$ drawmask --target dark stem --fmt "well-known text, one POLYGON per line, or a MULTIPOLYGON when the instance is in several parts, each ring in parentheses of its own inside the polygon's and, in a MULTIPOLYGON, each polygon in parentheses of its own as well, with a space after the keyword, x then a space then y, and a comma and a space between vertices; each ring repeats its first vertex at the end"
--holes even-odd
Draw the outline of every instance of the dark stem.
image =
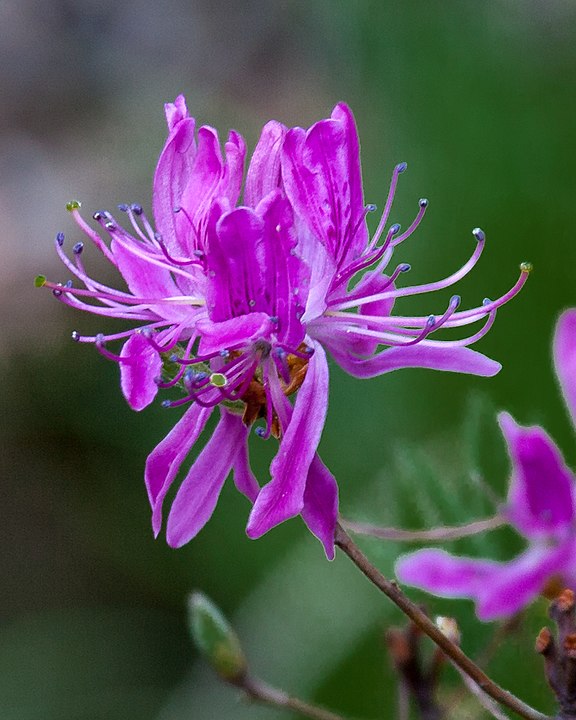
POLYGON ((549 717, 532 708, 509 692, 502 688, 493 681, 455 644, 401 591, 397 583, 389 580, 375 567, 371 563, 347 534, 340 524, 336 524, 335 543, 348 556, 367 578, 391 600, 406 615, 443 650, 446 655, 488 695, 526 720, 550 720, 549 717))
POLYGON ((238 680, 235 684, 243 690, 250 699, 261 703, 294 711, 313 720, 345 720, 342 716, 336 714, 326 710, 307 703, 265 683, 259 679, 249 675, 245 675, 244 677, 238 680))

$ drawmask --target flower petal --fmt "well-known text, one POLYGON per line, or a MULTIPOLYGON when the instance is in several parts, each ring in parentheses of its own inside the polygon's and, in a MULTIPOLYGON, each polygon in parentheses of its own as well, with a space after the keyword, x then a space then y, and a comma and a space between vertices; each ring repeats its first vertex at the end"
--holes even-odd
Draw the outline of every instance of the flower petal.
POLYGON ((145 470, 145 481, 152 510, 152 525, 155 537, 159 533, 162 522, 162 506, 164 498, 170 487, 183 461, 203 430, 206 423, 212 412, 212 408, 203 408, 196 404, 192 404, 176 425, 147 458, 145 470))
POLYGON ((556 372, 558 377, 566 404, 571 415, 574 426, 576 429, 576 309, 571 309, 564 312, 557 321, 553 347, 556 372))
POLYGON ((196 327, 201 337, 199 351, 200 355, 210 354, 222 350, 247 346, 260 339, 269 339, 273 329, 273 325, 268 315, 258 312, 233 318, 220 322, 213 322, 207 319, 199 320, 196 327))
POLYGON ((574 506, 574 476, 565 464, 559 449, 540 426, 524 427, 518 425, 508 413, 500 413, 498 417, 500 426, 506 440, 513 467, 507 506, 505 512, 510 521, 528 538, 548 537, 557 533, 561 533, 573 523, 575 517, 574 506))
POLYGON ((252 471, 249 459, 249 455, 247 438, 249 430, 246 427, 246 441, 240 444, 240 448, 233 467, 233 477, 236 488, 243 494, 254 504, 260 489, 258 482, 252 471))
POLYGON ((226 411, 222 411, 222 416, 213 434, 190 469, 178 491, 172 505, 167 523, 166 537, 169 545, 176 548, 185 544, 198 533, 210 518, 214 510, 222 487, 234 463, 240 448, 240 444, 246 441, 246 429, 242 423, 241 418, 226 411))
POLYGON ((249 207, 255 208, 266 195, 280 186, 280 180, 281 162, 280 151, 283 139, 286 132, 286 127, 277 121, 270 121, 264 126, 259 140, 254 150, 247 173, 244 195, 245 204, 249 207))
POLYGON ((573 542, 569 541, 557 547, 534 546, 510 562, 504 563, 453 556, 443 550, 427 549, 400 557, 395 565, 396 574, 400 581, 418 587, 441 597, 454 598, 466 598, 475 600, 478 618, 485 621, 493 620, 516 612, 533 600, 544 587, 549 578, 562 573, 563 569, 570 561, 573 549, 573 542))
POLYGON ((159 354, 141 333, 133 333, 123 346, 120 355, 126 362, 120 362, 121 384, 123 395, 132 409, 140 411, 149 405, 154 399, 158 391, 158 386, 155 380, 160 374, 162 369, 162 360, 159 354))
POLYGON ((478 352, 465 347, 450 347, 420 344, 404 348, 400 347, 387 348, 371 358, 359 359, 348 352, 349 339, 344 335, 342 339, 328 336, 325 329, 318 323, 313 332, 328 348, 338 364, 347 372, 355 377, 364 378, 374 377, 400 368, 423 368, 493 377, 501 368, 501 364, 478 352))
POLYGON ((276 525, 300 513, 304 505, 304 496, 308 472, 322 433, 326 414, 328 398, 328 368, 325 354, 321 346, 315 343, 314 347, 315 351, 309 362, 306 377, 299 391, 293 411, 285 398, 274 399, 275 409, 279 416, 283 430, 283 434, 277 454, 271 465, 272 480, 262 488, 256 500, 248 522, 247 533, 250 538, 258 538, 276 525), (282 400, 289 406, 281 407, 282 400))
POLYGON ((334 538, 338 512, 338 487, 335 479, 316 453, 309 468, 304 495, 304 503, 301 513, 302 517, 308 528, 322 543, 328 560, 333 560, 335 555, 334 538))

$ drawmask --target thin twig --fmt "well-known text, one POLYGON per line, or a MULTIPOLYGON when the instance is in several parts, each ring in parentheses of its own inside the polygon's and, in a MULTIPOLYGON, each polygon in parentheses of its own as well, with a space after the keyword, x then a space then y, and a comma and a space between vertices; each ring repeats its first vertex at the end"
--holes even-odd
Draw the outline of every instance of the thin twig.
POLYGON ((334 713, 307 703, 265 683, 259 679, 250 675, 246 675, 235 684, 242 689, 251 700, 276 707, 294 711, 313 720, 345 720, 343 717, 334 713))
POLYGON ((550 720, 549 717, 532 708, 509 692, 500 687, 493 681, 454 643, 423 613, 421 609, 404 594, 396 583, 389 580, 375 567, 371 563, 347 534, 339 523, 336 528, 335 543, 354 563, 368 579, 390 599, 427 635, 433 640, 456 665, 460 668, 488 695, 526 720, 550 720))
POLYGON ((367 535, 387 540, 412 542, 421 541, 432 541, 453 540, 463 538, 503 526, 506 522, 501 516, 497 515, 486 519, 474 521, 463 525, 442 527, 425 530, 410 530, 394 528, 386 528, 367 523, 357 522, 341 519, 341 523, 344 529, 357 534, 367 535))

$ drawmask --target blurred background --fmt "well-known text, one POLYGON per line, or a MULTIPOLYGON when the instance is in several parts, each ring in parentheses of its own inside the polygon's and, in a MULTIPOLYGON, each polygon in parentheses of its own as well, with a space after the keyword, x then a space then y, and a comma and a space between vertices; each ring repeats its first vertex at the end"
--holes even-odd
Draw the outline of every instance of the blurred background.
MULTIPOLYGON (((0 296, 3 326, 0 336, 1 399, 0 716, 5 720, 273 720, 290 714, 239 704, 236 692, 219 684, 190 647, 185 624, 185 595, 195 587, 208 593, 233 619, 253 664, 266 680, 356 718, 392 718, 396 685, 382 642, 383 629, 402 620, 343 557, 328 564, 317 541, 295 519, 254 543, 243 534, 249 508, 244 498, 227 486, 213 519, 197 539, 178 552, 153 539, 142 476, 145 458, 180 415, 154 406, 139 415, 128 410, 119 391, 117 366, 68 338, 75 328, 87 334, 111 327, 63 306, 31 282, 38 272, 64 282, 69 277, 54 255, 53 236, 62 229, 73 243, 81 238, 64 205, 78 197, 88 218, 93 211, 136 200, 149 209, 152 172, 166 136, 162 105, 183 91, 198 122, 241 131, 252 148, 263 124, 271 118, 307 127, 344 99, 353 107, 361 135, 366 201, 383 206, 393 165, 406 160, 410 169, 401 178, 392 220, 408 224, 422 195, 430 200, 427 218, 397 258, 412 263, 411 283, 446 276, 462 265, 473 249, 472 227, 481 226, 489 238, 484 258, 458 290, 468 308, 503 293, 516 280, 519 261, 532 260, 535 270, 521 296, 501 311, 494 328, 477 348, 504 363, 494 380, 409 370, 369 381, 352 380, 333 366, 329 417, 320 452, 340 482, 342 515, 385 525, 412 527, 477 519, 494 509, 486 485, 501 498, 505 490, 509 463, 493 415, 505 407, 522 423, 541 422, 554 435, 574 467, 576 450, 551 366, 550 343, 558 312, 576 304, 574 121, 576 114, 576 4, 571 0, 403 0, 226 0, 46 0, 2 0, 0 7, 0 296)), ((495 678, 544 711, 551 706, 532 640, 546 620, 544 604, 537 603, 489 664, 495 678)), ((463 630, 465 650, 478 655, 495 629, 475 621, 472 604, 442 602, 412 593, 426 601, 430 612, 456 616, 463 630)), ((512 531, 452 545, 450 549, 507 560, 523 546, 512 531)), ((400 545, 361 541, 379 567, 390 574, 400 545)), ((446 297, 424 298, 403 306, 425 315, 443 310, 446 297)), ((272 447, 253 439, 254 465, 265 480, 272 447)), ((463 700, 450 718, 482 717, 474 701, 463 700)), ((448 671, 443 690, 445 703, 453 703, 459 679, 448 671)), ((93 252, 86 260, 95 274, 107 272, 93 252)))

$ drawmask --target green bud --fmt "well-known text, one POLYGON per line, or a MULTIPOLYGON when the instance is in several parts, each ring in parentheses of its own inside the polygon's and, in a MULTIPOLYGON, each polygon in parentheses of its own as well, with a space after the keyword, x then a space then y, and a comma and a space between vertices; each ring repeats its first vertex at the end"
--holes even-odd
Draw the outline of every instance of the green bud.
POLYGON ((246 674, 247 664, 238 637, 224 616, 208 597, 199 592, 194 592, 188 598, 188 615, 189 629, 194 642, 200 651, 207 659, 221 678, 232 683, 239 681, 246 674))
POLYGON ((73 200, 66 203, 66 210, 70 212, 71 212, 80 208, 81 207, 81 203, 77 200, 73 200))
POLYGON ((37 287, 42 287, 45 285, 46 281, 46 276, 42 275, 37 275, 34 280, 34 286, 37 287))

